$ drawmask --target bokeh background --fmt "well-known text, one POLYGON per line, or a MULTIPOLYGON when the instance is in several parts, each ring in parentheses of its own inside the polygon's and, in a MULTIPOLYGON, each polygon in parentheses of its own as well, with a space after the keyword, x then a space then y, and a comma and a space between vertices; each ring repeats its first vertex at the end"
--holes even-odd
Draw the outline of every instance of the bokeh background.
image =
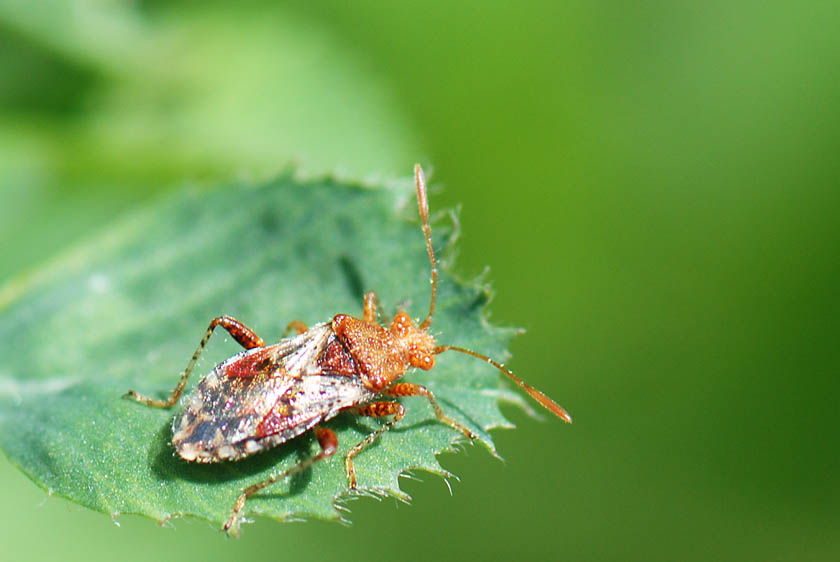
POLYGON ((462 234, 456 271, 466 278, 491 265, 493 321, 529 330, 512 344, 512 368, 573 412, 575 425, 534 421, 515 409, 506 410, 520 428, 494 434, 504 463, 475 448, 441 461, 461 478, 450 495, 441 479, 403 483, 414 504, 356 500, 350 528, 321 522, 281 525, 262 519, 234 542, 200 520, 177 520, 170 529, 133 515, 110 519, 45 494, 4 460, 0 461, 0 542, 4 560, 254 559, 315 560, 389 558, 403 560, 837 560, 840 556, 840 457, 838 453, 840 232, 840 13, 835 2, 373 2, 196 2, 43 0, 0 2, 0 281, 13 280, 168 190, 240 178, 260 180, 289 167, 375 181, 409 174, 416 160, 433 172, 432 208, 461 206, 462 234))

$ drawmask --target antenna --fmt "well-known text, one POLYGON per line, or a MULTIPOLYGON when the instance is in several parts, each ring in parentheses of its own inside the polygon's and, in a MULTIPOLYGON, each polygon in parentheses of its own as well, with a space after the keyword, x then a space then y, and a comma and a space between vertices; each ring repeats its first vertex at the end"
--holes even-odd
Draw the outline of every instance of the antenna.
POLYGON ((420 164, 415 164, 415 177, 418 205, 431 268, 431 297, 429 311, 428 315, 419 327, 420 330, 426 331, 431 323, 435 308, 438 273, 431 238, 429 219, 429 211, 425 178, 420 164))
POLYGON ((448 351, 456 351, 483 360, 501 371, 522 388, 534 399, 547 409, 564 421, 568 423, 572 423, 572 418, 566 411, 547 396, 540 391, 526 383, 512 372, 499 363, 490 358, 467 349, 449 345, 436 346, 432 353, 436 355, 448 351))

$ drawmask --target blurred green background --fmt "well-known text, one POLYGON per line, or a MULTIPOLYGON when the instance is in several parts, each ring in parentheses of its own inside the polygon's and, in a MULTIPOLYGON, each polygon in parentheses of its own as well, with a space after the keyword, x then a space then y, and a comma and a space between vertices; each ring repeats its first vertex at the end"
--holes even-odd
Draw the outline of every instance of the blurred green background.
POLYGON ((514 370, 570 410, 576 424, 537 423, 515 409, 506 410, 520 429, 495 433, 504 464, 477 448, 441 459, 459 477, 452 495, 436 476, 403 483, 414 504, 356 500, 350 528, 318 522, 283 525, 261 520, 234 542, 203 522, 183 519, 164 529, 141 517, 121 516, 118 522, 45 494, 2 459, 0 533, 4 560, 233 559, 333 560, 384 557, 402 560, 837 560, 840 556, 840 455, 837 451, 840 200, 840 13, 835 2, 532 2, 289 2, 193 3, 48 0, 36 3, 0 1, 0 280, 13 280, 166 190, 236 178, 264 179, 290 166, 373 181, 407 175, 416 160, 433 172, 432 209, 462 205, 458 274, 471 277, 492 264, 492 320, 529 330, 512 344, 514 370))

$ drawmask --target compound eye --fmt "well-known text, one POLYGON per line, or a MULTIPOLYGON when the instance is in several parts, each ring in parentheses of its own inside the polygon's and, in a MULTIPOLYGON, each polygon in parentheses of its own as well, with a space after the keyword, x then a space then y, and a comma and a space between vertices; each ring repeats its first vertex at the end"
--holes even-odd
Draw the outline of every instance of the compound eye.
POLYGON ((392 328, 392 332, 399 335, 404 335, 412 324, 411 318, 405 313, 399 313, 393 318, 392 328))
POLYGON ((423 355, 418 358, 418 362, 417 367, 425 370, 429 370, 433 368, 435 363, 434 357, 429 355, 423 355))

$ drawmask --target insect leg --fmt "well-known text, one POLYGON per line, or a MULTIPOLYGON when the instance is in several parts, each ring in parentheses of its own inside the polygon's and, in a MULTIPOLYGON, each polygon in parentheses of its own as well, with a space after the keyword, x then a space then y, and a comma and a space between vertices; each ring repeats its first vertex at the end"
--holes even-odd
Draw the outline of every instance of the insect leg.
POLYGON ((377 324, 377 315, 378 297, 375 292, 371 291, 364 294, 364 299, 363 320, 368 323, 377 324))
POLYGON ((283 336, 285 339, 292 330, 294 330, 298 336, 299 335, 305 333, 308 329, 305 323, 299 320, 292 320, 287 326, 283 336))
POLYGON ((356 488, 356 478, 353 458, 374 441, 383 433, 387 431, 396 423, 403 418, 405 414, 405 410, 403 406, 396 402, 380 401, 361 406, 353 410, 357 415, 372 417, 381 417, 393 415, 394 419, 382 426, 377 430, 369 435, 350 450, 346 456, 345 467, 351 490, 356 488))
POLYGON ((411 383, 397 383, 383 391, 383 394, 394 397, 415 396, 423 396, 428 399, 438 419, 447 425, 459 431, 471 440, 475 440, 478 436, 467 428, 455 420, 446 415, 435 398, 433 393, 423 386, 411 383))
POLYGON ((301 462, 288 470, 271 475, 267 479, 245 488, 235 503, 230 516, 222 529, 231 534, 238 537, 240 513, 249 497, 272 484, 278 481, 308 469, 317 462, 333 455, 338 447, 338 441, 334 432, 328 429, 315 426, 314 431, 322 451, 314 456, 301 462))
POLYGON ((234 318, 227 316, 216 317, 211 321, 205 334, 196 349, 182 374, 178 383, 167 400, 152 399, 139 394, 131 389, 124 395, 148 406, 157 407, 170 407, 177 402, 196 363, 216 327, 221 326, 243 347, 247 349, 265 346, 265 342, 249 328, 234 318))

